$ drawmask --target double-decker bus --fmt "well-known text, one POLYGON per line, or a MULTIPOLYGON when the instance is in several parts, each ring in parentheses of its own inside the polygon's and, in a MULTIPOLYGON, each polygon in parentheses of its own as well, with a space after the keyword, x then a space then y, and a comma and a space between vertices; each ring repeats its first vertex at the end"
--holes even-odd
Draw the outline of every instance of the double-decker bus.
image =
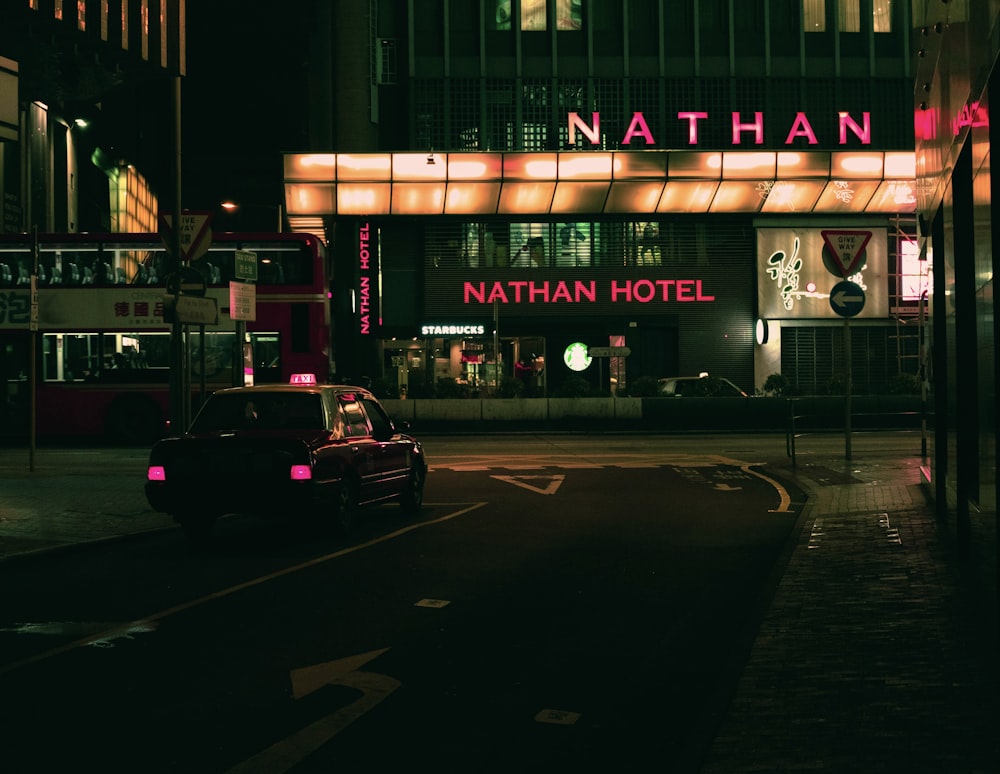
POLYGON ((128 443, 151 441, 168 431, 171 404, 170 377, 177 355, 171 338, 174 327, 181 333, 184 377, 174 388, 189 396, 192 414, 206 392, 240 383, 285 382, 294 374, 307 373, 327 382, 330 370, 330 312, 326 249, 317 236, 295 233, 215 233, 207 252, 178 271, 158 234, 0 234, 0 439, 28 438, 32 427, 37 438, 88 438, 128 443), (217 324, 188 324, 192 320, 169 321, 169 290, 216 300, 217 324), (256 277, 252 291, 238 282, 254 272, 256 277), (31 275, 35 274, 36 295, 33 300, 31 275))

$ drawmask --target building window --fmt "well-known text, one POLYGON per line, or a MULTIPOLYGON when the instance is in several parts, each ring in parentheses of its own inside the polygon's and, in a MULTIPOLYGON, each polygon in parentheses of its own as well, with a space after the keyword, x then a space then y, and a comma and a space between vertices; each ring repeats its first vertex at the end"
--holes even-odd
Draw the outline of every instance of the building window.
POLYGON ((803 31, 808 32, 826 32, 826 4, 825 0, 802 0, 803 31))
POLYGON ((584 0, 556 0, 556 22, 558 30, 582 30, 582 9, 584 0))
POLYGON ((546 30, 546 0, 521 0, 521 31, 542 31, 546 30))
MULTIPOLYGON (((861 0, 835 0, 836 4, 838 32, 861 32, 861 0)), ((807 32, 826 32, 826 0, 802 0, 803 30, 807 32)), ((892 0, 872 0, 872 29, 877 33, 892 33, 892 0)))
POLYGON ((583 0, 522 0, 516 5, 514 0, 493 0, 493 30, 510 30, 513 17, 519 8, 519 19, 520 29, 525 32, 544 31, 548 29, 549 9, 553 9, 556 29, 563 31, 582 30, 583 0))
POLYGON ((891 10, 892 0, 873 0, 873 28, 875 33, 892 33, 892 15, 891 10))
POLYGON ((838 29, 842 32, 861 32, 860 17, 860 0, 838 0, 838 29))

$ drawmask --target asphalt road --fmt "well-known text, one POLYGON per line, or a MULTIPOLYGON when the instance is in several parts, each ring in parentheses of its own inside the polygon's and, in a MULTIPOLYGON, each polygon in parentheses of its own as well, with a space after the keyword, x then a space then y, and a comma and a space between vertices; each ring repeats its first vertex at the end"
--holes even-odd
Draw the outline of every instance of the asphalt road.
POLYGON ((763 474, 741 451, 656 439, 531 438, 427 439, 431 468, 423 516, 413 522, 391 505, 372 510, 351 539, 332 539, 254 518, 234 517, 221 522, 213 549, 193 552, 176 529, 0 567, 0 580, 9 590, 0 618, 0 723, 5 732, 3 759, 19 771, 95 768, 116 771, 312 771, 425 765, 448 771, 585 770, 608 767, 693 770, 734 684, 797 523, 796 492, 763 474))

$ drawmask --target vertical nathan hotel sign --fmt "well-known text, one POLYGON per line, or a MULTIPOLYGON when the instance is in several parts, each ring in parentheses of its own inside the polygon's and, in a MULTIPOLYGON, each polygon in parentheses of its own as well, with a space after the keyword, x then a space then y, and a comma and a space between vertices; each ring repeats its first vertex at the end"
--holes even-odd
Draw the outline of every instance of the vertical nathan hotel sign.
POLYGON ((374 335, 378 320, 378 279, 377 238, 369 222, 358 223, 356 250, 358 283, 357 288, 357 296, 355 301, 358 317, 358 332, 362 335, 374 335))

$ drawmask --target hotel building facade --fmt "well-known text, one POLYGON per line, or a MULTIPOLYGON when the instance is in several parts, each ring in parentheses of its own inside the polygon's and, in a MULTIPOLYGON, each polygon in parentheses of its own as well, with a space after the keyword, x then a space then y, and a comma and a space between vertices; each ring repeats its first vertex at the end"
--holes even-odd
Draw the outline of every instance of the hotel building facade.
POLYGON ((293 229, 322 230, 330 237, 334 266, 335 369, 340 375, 379 377, 412 396, 427 394, 444 376, 488 395, 527 364, 532 394, 557 395, 582 378, 594 395, 636 388, 641 379, 709 372, 756 392, 776 373, 801 393, 837 393, 850 375, 854 392, 886 392, 921 378, 921 327, 931 278, 919 259, 911 103, 915 41, 909 4, 883 0, 770 0, 678 2, 659 0, 412 0, 347 4, 317 13, 317 63, 309 75, 329 103, 312 118, 313 147, 284 155, 285 210, 293 229))

